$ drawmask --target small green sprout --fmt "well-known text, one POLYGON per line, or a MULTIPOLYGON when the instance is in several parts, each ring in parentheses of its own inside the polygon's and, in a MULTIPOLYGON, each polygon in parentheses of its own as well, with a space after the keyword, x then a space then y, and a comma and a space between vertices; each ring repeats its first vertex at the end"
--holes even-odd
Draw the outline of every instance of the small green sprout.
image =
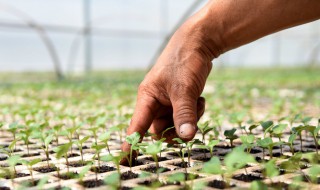
POLYGON ((130 144, 131 146, 129 156, 128 163, 129 161, 130 171, 133 165, 133 151, 135 151, 139 149, 139 147, 137 146, 140 141, 140 134, 137 132, 134 133, 126 137, 126 142, 130 144))
POLYGON ((81 161, 82 165, 86 164, 84 163, 83 152, 83 145, 90 137, 91 136, 86 136, 84 137, 83 138, 76 141, 75 142, 78 147, 79 151, 80 151, 81 161))
POLYGON ((256 145, 254 144, 255 136, 251 134, 247 136, 240 136, 240 140, 242 141, 242 145, 245 146, 247 153, 250 153, 252 149, 252 148, 256 145))
POLYGON ((209 125, 209 121, 207 121, 204 123, 199 125, 198 127, 202 135, 202 143, 205 143, 205 135, 211 131, 212 131, 214 127, 212 127, 209 125))
POLYGON ((230 146, 233 147, 233 141, 238 138, 237 134, 236 136, 235 133, 237 129, 236 128, 232 128, 234 129, 226 130, 224 131, 224 135, 227 137, 225 138, 230 140, 230 146))
POLYGON ((21 163, 27 166, 28 169, 32 180, 32 184, 35 185, 35 181, 33 175, 33 171, 32 173, 33 169, 33 166, 38 163, 42 161, 41 160, 39 157, 38 159, 28 160, 21 160, 21 163))
POLYGON ((157 170, 156 175, 157 173, 157 179, 159 176, 159 171, 160 169, 158 159, 158 155, 156 154, 159 154, 161 152, 162 148, 162 141, 156 141, 155 143, 151 144, 150 144, 144 148, 142 148, 143 153, 149 155, 151 155, 153 158, 156 164, 156 168, 157 170))

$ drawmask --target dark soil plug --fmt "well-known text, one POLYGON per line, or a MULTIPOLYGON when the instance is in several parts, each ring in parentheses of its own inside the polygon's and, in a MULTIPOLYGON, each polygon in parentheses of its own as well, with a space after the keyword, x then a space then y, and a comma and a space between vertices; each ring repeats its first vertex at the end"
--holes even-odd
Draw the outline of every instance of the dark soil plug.
MULTIPOLYGON (((82 150, 89 149, 89 147, 88 146, 84 146, 83 145, 82 150)), ((74 149, 79 150, 79 148, 77 147, 74 149)))
POLYGON ((44 167, 36 168, 32 169, 34 170, 41 173, 47 173, 52 172, 57 170, 58 169, 54 166, 49 166, 51 167, 45 166, 44 167))
POLYGON ((96 180, 98 181, 94 180, 88 180, 84 181, 80 184, 86 188, 91 188, 98 187, 104 184, 103 180, 96 180))
POLYGON ((28 154, 24 154, 20 156, 22 157, 27 157, 38 156, 41 154, 39 153, 32 153, 28 154))
MULTIPOLYGON (((25 177, 25 176, 29 176, 31 174, 23 173, 17 173, 12 177, 16 178, 25 177)), ((3 177, 6 179, 11 179, 11 178, 10 174, 6 175, 3 177)))
MULTIPOLYGON (((141 169, 144 171, 153 173, 157 173, 157 169, 155 165, 150 165, 152 166, 148 166, 147 168, 141 169)), ((160 167, 159 169, 161 172, 162 173, 169 171, 171 170, 167 168, 160 167)))
POLYGON ((255 180, 259 180, 263 179, 262 177, 253 175, 254 174, 247 174, 249 175, 245 174, 239 174, 241 175, 237 175, 231 178, 239 180, 246 182, 251 182, 255 180))
POLYGON ((37 185, 40 180, 36 180, 32 181, 31 180, 29 181, 24 181, 22 184, 28 187, 32 187, 37 186, 37 185))
POLYGON ((79 156, 79 154, 73 153, 72 154, 68 154, 68 158, 75 157, 79 156))
POLYGON ((284 190, 288 190, 289 189, 289 185, 283 182, 277 182, 273 183, 269 185, 268 186, 275 189, 284 190))
POLYGON ((127 180, 131 179, 138 178, 138 174, 134 173, 130 171, 128 171, 121 174, 121 180, 127 180))
POLYGON ((61 179, 66 180, 78 178, 79 174, 76 172, 70 172, 66 173, 60 174, 61 175, 56 177, 59 177, 61 179))
POLYGON ((230 185, 225 182, 226 181, 216 180, 212 180, 214 181, 210 181, 207 185, 207 186, 212 187, 219 189, 224 189, 232 187, 236 187, 235 186, 234 184, 230 184, 230 185))
MULTIPOLYGON (((158 161, 161 162, 159 161, 164 161, 169 160, 165 157, 158 157, 158 161)), ((154 161, 155 160, 151 157, 146 157, 145 159, 150 161, 154 161)))
MULTIPOLYGON (((194 149, 192 149, 192 154, 195 154, 196 155, 200 153, 210 153, 210 151, 206 149, 196 148, 194 149)), ((214 152, 218 150, 213 150, 214 152)))
POLYGON ((0 161, 8 160, 7 159, 8 157, 3 155, 0 156, 0 161))
POLYGON ((102 173, 117 170, 113 167, 109 167, 111 166, 103 165, 105 166, 97 167, 91 167, 90 171, 98 173, 102 173))
POLYGON ((143 185, 149 187, 153 187, 155 188, 164 186, 164 184, 163 184, 158 180, 145 180, 143 181, 138 183, 139 185, 143 185))
POLYGON ((177 166, 183 168, 190 167, 189 163, 187 162, 178 162, 180 163, 175 163, 172 165, 177 166))
POLYGON ((212 157, 207 156, 209 157, 205 157, 204 156, 200 157, 194 158, 194 160, 197 160, 205 162, 209 161, 211 158, 212 157))
MULTIPOLYGON (((172 156, 179 157, 180 159, 180 155, 183 153, 175 152, 169 152, 171 153, 167 153, 172 156)), ((184 153, 183 157, 184 155, 184 158, 186 158, 188 157, 188 153, 184 153)))
POLYGON ((68 166, 75 167, 81 167, 87 165, 88 162, 76 161, 78 162, 69 162, 68 166))
MULTIPOLYGON (((250 152, 252 154, 254 154, 262 152, 261 150, 257 149, 251 149, 250 152)), ((244 150, 247 152, 247 149, 244 150)))
POLYGON ((0 190, 10 190, 10 188, 8 187, 2 186, 1 188, 0 186, 0 190))
MULTIPOLYGON (((272 156, 275 157, 288 158, 290 157, 285 155, 284 155, 279 152, 275 152, 277 153, 273 153, 272 156)), ((266 155, 271 156, 269 154, 266 155)))

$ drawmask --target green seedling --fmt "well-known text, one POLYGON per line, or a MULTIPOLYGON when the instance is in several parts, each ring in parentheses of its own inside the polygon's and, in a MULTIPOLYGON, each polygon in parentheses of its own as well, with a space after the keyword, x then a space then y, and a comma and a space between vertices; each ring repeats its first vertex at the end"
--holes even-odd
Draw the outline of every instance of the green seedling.
POLYGON ((137 146, 140 141, 140 134, 137 132, 134 133, 126 137, 126 142, 131 145, 130 148, 129 158, 128 160, 130 168, 130 172, 133 165, 133 151, 137 151, 139 148, 139 146, 137 146))
POLYGON ((315 184, 318 184, 318 177, 320 174, 320 165, 314 165, 310 167, 308 171, 308 174, 310 178, 310 181, 315 184))
POLYGON ((13 156, 9 156, 7 160, 8 166, 9 164, 10 171, 10 175, 11 179, 15 178, 16 174, 17 176, 16 165, 20 163, 21 163, 21 157, 18 155, 11 155, 13 156))
POLYGON ((184 160, 185 151, 185 147, 182 145, 186 145, 186 141, 185 143, 182 139, 178 138, 173 138, 173 142, 174 141, 178 142, 180 147, 180 151, 178 152, 177 153, 181 159, 183 165, 185 170, 185 173, 187 173, 187 167, 189 164, 190 163, 186 164, 185 163, 185 158, 184 160))
POLYGON ((260 124, 262 127, 264 132, 268 129, 272 127, 273 125, 273 121, 267 121, 265 122, 261 122, 260 124))
MULTIPOLYGON (((66 128, 66 133, 65 133, 69 141, 69 143, 72 143, 73 139, 73 138, 77 132, 75 132, 81 128, 81 126, 73 126, 75 127, 71 127, 67 129, 66 128)), ((72 153, 72 148, 71 150, 71 155, 72 153)))
POLYGON ((41 148, 44 150, 46 157, 48 169, 50 167, 49 160, 50 160, 49 155, 49 145, 52 141, 54 137, 52 134, 50 135, 49 135, 43 139, 43 145, 45 145, 41 148))
POLYGON ((242 145, 245 146, 247 153, 250 153, 252 149, 255 145, 254 143, 255 139, 255 136, 251 134, 247 136, 240 136, 240 140, 242 141, 242 145))
POLYGON ((127 128, 127 124, 123 123, 121 123, 115 126, 116 130, 116 132, 117 130, 120 137, 120 142, 122 143, 123 142, 122 138, 123 140, 123 131, 127 128))
POLYGON ((85 136, 87 137, 83 137, 83 138, 78 140, 75 142, 78 147, 79 151, 80 151, 81 161, 82 165, 84 165, 83 150, 83 144, 91 137, 89 136, 85 136))
POLYGON ((159 176, 160 168, 159 166, 158 157, 157 153, 158 154, 161 152, 162 148, 162 143, 164 142, 160 141, 157 141, 152 144, 150 144, 147 146, 140 149, 142 150, 144 154, 151 155, 153 158, 156 164, 156 168, 157 170, 156 175, 157 173, 157 179, 159 176))
MULTIPOLYGON (((231 175, 237 170, 244 167, 245 166, 249 163, 256 163, 256 162, 253 156, 245 152, 244 151, 244 147, 241 146, 234 148, 232 151, 225 156, 224 163, 226 167, 226 170, 227 174, 231 175), (242 159, 239 159, 240 158, 242 159)), ((247 174, 246 167, 245 169, 245 170, 247 174)))
MULTIPOLYGON (((279 140, 279 142, 282 142, 282 139, 281 138, 285 129, 287 128, 287 124, 279 124, 275 126, 272 129, 273 136, 277 137, 279 140)), ((280 144, 280 153, 282 156, 282 144, 280 144)))
MULTIPOLYGON (((19 129, 23 127, 17 124, 19 123, 15 122, 13 124, 12 122, 9 126, 9 127, 8 131, 12 134, 13 140, 16 140, 16 135, 19 129)), ((14 149, 15 151, 15 148, 14 149)))
POLYGON ((298 153, 297 153, 291 157, 287 160, 283 162, 279 165, 279 168, 289 172, 294 172, 298 170, 300 170, 301 173, 304 173, 301 171, 300 162, 302 158, 302 153, 300 152, 298 153))
POLYGON ((29 141, 32 132, 33 132, 31 128, 25 128, 25 129, 20 131, 19 136, 24 142, 24 143, 27 147, 27 154, 30 155, 29 150, 30 139, 29 141))
POLYGON ((188 186, 186 181, 188 180, 186 178, 188 177, 187 174, 181 173, 183 172, 179 172, 174 174, 173 174, 169 176, 168 175, 167 182, 177 184, 175 183, 182 182, 183 182, 184 186, 183 185, 183 189, 187 190, 191 188, 188 186))
POLYGON ((214 127, 209 126, 209 121, 207 121, 204 123, 199 125, 198 127, 202 135, 202 143, 205 143, 205 135, 211 131, 212 131, 214 127))
POLYGON ((90 162, 82 168, 77 177, 79 181, 80 184, 83 184, 83 179, 85 176, 87 172, 88 174, 88 172, 92 166, 92 163, 90 162))
POLYGON ((224 137, 225 135, 227 140, 228 138, 230 141, 230 146, 233 147, 233 141, 238 138, 237 134, 236 136, 235 133, 237 129, 236 128, 232 128, 234 129, 226 130, 224 132, 224 137))
POLYGON ((111 133, 110 132, 106 132, 102 134, 99 138, 99 140, 103 142, 106 146, 109 154, 111 154, 110 150, 109 145, 108 143, 111 137, 111 133))
POLYGON ((113 173, 109 175, 107 175, 104 179, 104 183, 108 185, 108 189, 113 190, 118 190, 121 186, 121 179, 119 173, 113 173))
MULTIPOLYGON (((67 167, 67 172, 69 175, 69 168, 68 153, 69 149, 72 147, 72 143, 67 143, 62 145, 61 145, 55 148, 54 147, 54 152, 56 152, 56 157, 57 159, 61 159, 63 157, 65 158, 67 167)), ((57 168, 57 171, 59 172, 59 168, 57 168)), ((60 176, 59 173, 58 173, 58 176, 60 176)))
POLYGON ((59 137, 61 130, 64 125, 62 124, 58 124, 53 127, 53 129, 56 143, 57 147, 59 144, 59 137))
MULTIPOLYGON (((235 171, 242 168, 248 164, 249 163, 256 163, 256 162, 252 155, 249 154, 244 152, 244 147, 240 146, 233 149, 232 152, 228 153, 225 158, 224 161, 225 168, 222 168, 222 165, 218 157, 212 157, 209 162, 206 162, 203 167, 202 172, 212 174, 216 174, 221 175, 222 179, 226 182, 229 187, 230 185, 230 181, 231 177, 235 171)), ((247 173, 246 169, 245 170, 247 173)))
POLYGON ((240 113, 232 113, 230 116, 230 122, 233 123, 237 124, 239 128, 240 129, 244 130, 247 135, 249 133, 247 132, 245 127, 242 127, 242 123, 246 114, 242 112, 238 112, 240 113))
POLYGON ((319 133, 320 129, 320 126, 316 127, 316 126, 307 125, 309 126, 304 126, 304 130, 305 130, 310 133, 311 133, 311 134, 313 138, 316 150, 317 157, 319 157, 318 150, 318 144, 317 137, 319 133))
POLYGON ((301 124, 302 122, 304 126, 310 125, 309 124, 312 119, 312 117, 305 117, 301 119, 301 124))
POLYGON ((48 182, 49 177, 47 176, 45 176, 41 178, 37 184, 36 188, 37 186, 37 189, 42 190, 44 189, 44 185, 48 182))
POLYGON ((253 124, 249 126, 249 134, 254 134, 251 132, 259 126, 260 125, 256 124, 253 124))
POLYGON ((304 126, 300 125, 301 126, 295 127, 292 128, 292 132, 297 134, 298 136, 299 134, 300 146, 300 151, 303 152, 303 148, 302 133, 303 129, 304 131, 304 126))
POLYGON ((272 159, 270 160, 266 163, 264 164, 264 168, 263 173, 264 177, 269 178, 271 181, 272 183, 272 178, 275 177, 279 175, 279 169, 276 167, 275 162, 277 160, 272 159))
POLYGON ((282 142, 273 142, 272 138, 268 137, 267 137, 263 139, 258 139, 257 142, 257 144, 263 148, 263 159, 264 157, 264 150, 266 147, 269 151, 269 155, 272 160, 273 154, 273 147, 276 146, 283 144, 282 142))
POLYGON ((107 155, 102 157, 101 160, 107 162, 113 162, 116 167, 117 171, 117 175, 113 175, 113 177, 107 178, 104 179, 105 183, 109 185, 110 184, 117 189, 121 187, 121 182, 122 184, 121 178, 120 165, 120 161, 128 156, 128 153, 122 152, 118 153, 120 154, 114 155, 109 154, 107 155))
MULTIPOLYGON (((213 157, 213 150, 216 145, 220 143, 219 142, 221 141, 217 140, 212 139, 212 141, 211 139, 207 145, 199 145, 196 147, 206 149, 210 151, 210 156, 213 157)), ((206 159, 206 155, 204 152, 205 157, 206 159)))
POLYGON ((297 134, 295 133, 293 133, 289 136, 287 144, 289 145, 292 155, 296 154, 294 153, 294 149, 293 144, 297 136, 297 134))
POLYGON ((93 136, 95 141, 94 140, 95 144, 98 144, 97 140, 98 138, 98 132, 100 128, 99 126, 95 127, 90 127, 89 130, 89 132, 90 130, 93 136))
POLYGON ((103 144, 96 145, 94 142, 91 147, 91 148, 95 150, 95 154, 94 154, 93 158, 96 158, 97 156, 98 163, 98 167, 94 167, 94 169, 96 177, 96 181, 98 180, 97 178, 98 172, 101 168, 101 158, 100 156, 101 150, 105 148, 107 146, 103 144))
POLYGON ((193 139, 193 140, 186 143, 185 146, 187 148, 188 154, 188 164, 190 167, 191 163, 190 159, 191 157, 191 153, 192 147, 195 145, 199 145, 203 143, 198 139, 193 139))
POLYGON ((36 185, 35 184, 35 181, 33 175, 33 166, 38 163, 42 161, 41 160, 39 157, 38 159, 28 160, 21 160, 21 163, 27 166, 28 169, 32 180, 32 184, 36 185))

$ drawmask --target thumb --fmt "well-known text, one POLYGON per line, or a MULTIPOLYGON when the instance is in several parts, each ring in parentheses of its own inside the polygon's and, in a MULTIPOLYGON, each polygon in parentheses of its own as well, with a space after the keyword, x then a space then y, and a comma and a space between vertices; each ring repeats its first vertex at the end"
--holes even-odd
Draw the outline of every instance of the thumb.
POLYGON ((189 141, 193 139, 196 133, 198 128, 197 125, 197 99, 196 99, 189 97, 179 97, 177 100, 172 103, 173 107, 173 117, 177 135, 183 140, 185 141, 189 141))

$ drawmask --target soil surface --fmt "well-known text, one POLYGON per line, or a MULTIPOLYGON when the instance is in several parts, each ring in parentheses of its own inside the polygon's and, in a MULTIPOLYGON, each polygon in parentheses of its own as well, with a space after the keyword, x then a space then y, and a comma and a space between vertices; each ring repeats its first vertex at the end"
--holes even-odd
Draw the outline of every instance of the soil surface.
MULTIPOLYGON (((148 166, 147 168, 141 169, 144 171, 153 173, 157 173, 157 169, 155 165, 150 165, 152 166, 148 166)), ((158 169, 162 172, 159 173, 163 173, 169 171, 170 171, 170 169, 161 167, 158 169)))
POLYGON ((219 189, 224 189, 232 187, 235 187, 235 185, 233 184, 228 185, 226 182, 219 180, 212 180, 214 181, 210 181, 207 185, 207 186, 212 187, 219 189))
POLYGON ((187 162, 177 162, 179 163, 175 163, 172 165, 177 166, 182 168, 186 168, 190 167, 189 163, 187 162))
MULTIPOLYGON (((180 157, 181 153, 177 152, 169 152, 171 153, 167 153, 172 156, 180 157)), ((187 158, 188 157, 188 153, 184 153, 184 157, 187 158)))
POLYGON ((89 162, 85 162, 85 160, 82 164, 82 161, 78 161, 76 162, 70 162, 66 165, 73 167, 80 167, 84 166, 89 162))
POLYGON ((289 185, 283 182, 277 182, 275 183, 269 184, 268 187, 271 187, 275 189, 288 190, 289 189, 289 185))
POLYGON ((237 175, 231 178, 239 180, 246 182, 251 182, 255 180, 259 180, 263 179, 262 177, 251 174, 239 174, 241 175, 237 175))
MULTIPOLYGON (((23 173, 17 173, 14 177, 14 178, 18 178, 28 176, 31 174, 23 173)), ((11 176, 10 175, 6 175, 5 178, 6 179, 11 179, 11 176)))
POLYGON ((68 158, 75 157, 79 156, 79 154, 73 153, 69 154, 68 153, 68 158))
POLYGON ((5 186, 1 187, 0 186, 0 190, 10 190, 10 188, 8 187, 3 187, 5 186))
POLYGON ((127 180, 131 179, 138 178, 138 174, 134 173, 130 171, 128 171, 121 174, 121 180, 127 180))
POLYGON ((100 167, 93 167, 89 170, 93 172, 102 173, 111 171, 115 171, 116 169, 116 168, 105 165, 104 165, 100 167))
POLYGON ((57 170, 58 169, 54 166, 49 166, 51 167, 45 166, 44 167, 36 168, 32 169, 41 173, 47 173, 52 172, 57 170))
POLYGON ((7 160, 8 157, 6 156, 0 156, 0 161, 7 160))
MULTIPOLYGON (((158 157, 158 161, 161 162, 159 161, 164 161, 169 160, 165 157, 158 157)), ((150 161, 154 161, 153 157, 146 157, 145 159, 150 161)))
POLYGON ((22 157, 27 157, 38 156, 41 154, 39 153, 32 153, 28 154, 24 154, 20 156, 22 157))
POLYGON ((87 181, 83 181, 81 185, 85 187, 86 188, 91 188, 98 187, 104 184, 103 180, 96 180, 98 181, 94 180, 85 180, 87 181))
POLYGON ((74 179, 78 177, 78 173, 76 172, 68 172, 70 173, 65 173, 61 174, 58 176, 55 177, 59 177, 61 179, 66 180, 70 179, 74 179))

